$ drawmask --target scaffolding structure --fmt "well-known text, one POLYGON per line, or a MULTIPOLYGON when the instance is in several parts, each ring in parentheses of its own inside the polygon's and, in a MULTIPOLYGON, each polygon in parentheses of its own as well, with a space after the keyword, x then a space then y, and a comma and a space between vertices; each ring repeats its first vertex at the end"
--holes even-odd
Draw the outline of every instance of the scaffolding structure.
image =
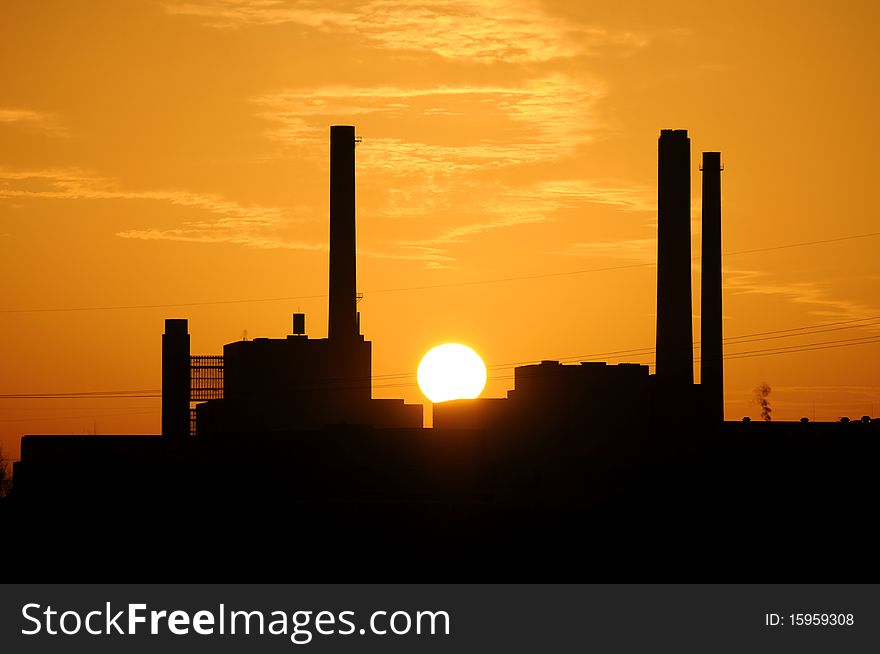
MULTIPOLYGON (((214 399, 222 399, 224 395, 224 360, 222 355, 190 355, 190 403, 196 403, 214 399)), ((196 407, 190 406, 190 436, 196 436, 196 407)))
POLYGON ((190 402, 197 402, 223 398, 224 372, 224 363, 222 355, 192 355, 190 359, 191 380, 190 389, 190 402))

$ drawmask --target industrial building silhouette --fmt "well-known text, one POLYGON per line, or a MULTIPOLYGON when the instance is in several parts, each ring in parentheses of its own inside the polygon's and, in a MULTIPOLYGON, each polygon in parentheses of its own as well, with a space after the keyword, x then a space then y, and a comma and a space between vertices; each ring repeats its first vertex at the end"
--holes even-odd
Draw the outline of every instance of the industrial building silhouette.
POLYGON ((356 271, 355 160, 356 135, 353 126, 333 126, 330 130, 330 242, 328 339, 310 339, 305 335, 305 315, 293 314, 293 333, 283 339, 260 338, 226 344, 222 358, 191 357, 186 319, 167 319, 163 343, 163 434, 169 438, 202 437, 224 433, 273 432, 321 428, 330 424, 355 424, 383 428, 422 427, 422 405, 405 405, 402 400, 371 398, 371 345, 360 332, 360 318, 357 310, 356 271), (190 409, 190 402, 197 402, 196 408, 190 409), (214 375, 198 374, 214 370, 214 375))
POLYGON ((720 152, 703 152, 704 201, 702 222, 704 226, 702 254, 712 271, 703 281, 703 338, 708 340, 701 359, 701 384, 695 385, 692 326, 690 141, 686 130, 662 130, 659 141, 658 172, 658 241, 656 375, 650 375, 647 365, 621 363, 613 366, 599 361, 565 366, 554 360, 515 368, 513 388, 506 401, 487 399, 453 401, 434 406, 434 427, 542 430, 546 428, 577 427, 596 429, 606 434, 638 431, 645 422, 693 418, 703 425, 715 425, 724 419, 721 282, 721 239, 720 152))
MULTIPOLYGON (((360 332, 356 286, 355 167, 356 133, 351 125, 330 128, 330 226, 328 339, 309 339, 305 334, 305 315, 293 314, 293 333, 282 339, 260 338, 226 344, 222 356, 191 356, 187 320, 169 318, 163 338, 163 434, 169 438, 208 437, 224 434, 267 433, 323 428, 332 424, 368 425, 374 428, 421 428, 423 420, 421 405, 406 405, 400 400, 371 398, 371 346, 360 332)), ((514 386, 506 401, 492 398, 446 402, 434 407, 434 427, 457 429, 537 429, 582 424, 616 432, 644 421, 692 413, 697 405, 703 421, 723 420, 723 383, 720 256, 720 152, 704 152, 704 158, 703 255, 714 272, 703 283, 704 308, 703 336, 705 343, 700 385, 694 385, 692 323, 690 142, 686 130, 662 130, 659 142, 658 196, 657 373, 652 376, 645 365, 586 362, 572 366, 549 361, 514 369, 514 386)))
POLYGON ((713 578, 776 570, 790 575, 808 563, 820 575, 876 567, 866 517, 880 498, 873 476, 880 443, 879 422, 823 423, 724 422, 721 280, 721 155, 717 152, 702 153, 702 299, 700 383, 695 385, 692 327, 690 141, 685 130, 661 130, 658 163, 657 373, 640 364, 589 362, 569 366, 553 360, 517 367, 508 397, 453 401, 434 405, 434 428, 422 429, 422 406, 371 397, 371 345, 360 332, 356 285, 355 132, 351 125, 330 128, 330 271, 327 339, 307 338, 304 315, 293 314, 292 333, 285 338, 230 342, 220 355, 192 355, 186 319, 168 319, 162 337, 162 436, 25 436, 14 472, 14 497, 4 510, 14 524, 19 555, 62 574, 69 572, 46 548, 53 535, 66 534, 65 550, 91 571, 191 571, 194 558, 239 580, 256 571, 266 577, 281 558, 308 561, 311 570, 363 577, 377 565, 398 580, 408 577, 470 580, 625 579, 669 579, 671 570, 713 578))

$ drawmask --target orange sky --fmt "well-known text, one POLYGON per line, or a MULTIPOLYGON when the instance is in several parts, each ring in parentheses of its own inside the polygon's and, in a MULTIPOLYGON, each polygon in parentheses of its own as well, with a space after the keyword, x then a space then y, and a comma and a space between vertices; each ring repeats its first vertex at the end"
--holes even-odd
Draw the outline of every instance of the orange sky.
MULTIPOLYGON (((878 232, 874 199, 880 141, 876 81, 878 7, 872 2, 811 3, 583 2, 375 0, 362 2, 207 0, 3 3, 0 13, 0 270, 4 281, 0 307, 0 394, 160 388, 160 336, 164 317, 189 317, 194 353, 215 354, 231 339, 288 334, 291 311, 305 310, 309 335, 326 335, 326 298, 144 309, 27 313, 8 310, 173 304, 326 294, 328 218, 328 125, 355 124, 364 141, 358 148, 359 281, 363 331, 374 343, 374 375, 407 375, 376 379, 374 395, 422 401, 414 382, 417 363, 428 347, 451 339, 472 345, 491 367, 487 395, 501 396, 511 383, 509 363, 653 347, 656 271, 651 265, 535 279, 391 292, 379 291, 644 264, 655 261, 656 141, 660 128, 689 128, 693 147, 695 244, 699 244, 699 151, 723 151, 724 250, 733 252, 878 232)), ((880 317, 879 237, 728 256, 725 260, 725 335, 730 336, 880 317)), ((727 418, 760 413, 751 396, 758 383, 769 382, 776 419, 880 413, 880 346, 871 344, 727 361, 727 418)), ((6 453, 16 457, 22 433, 153 433, 159 430, 158 398, 103 400, 0 399, 0 434, 6 453)), ((727 346, 728 353, 877 336, 879 327, 851 327, 847 329, 727 346)), ((699 264, 695 262, 695 327, 699 325, 699 264)), ((650 362, 652 353, 623 359, 650 362)))

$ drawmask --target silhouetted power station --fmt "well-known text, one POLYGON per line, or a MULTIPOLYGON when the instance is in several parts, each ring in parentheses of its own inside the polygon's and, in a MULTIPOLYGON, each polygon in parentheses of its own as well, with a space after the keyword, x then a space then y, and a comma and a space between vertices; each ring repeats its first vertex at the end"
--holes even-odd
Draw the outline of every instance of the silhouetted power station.
MULTIPOLYGON (((226 344, 222 356, 191 356, 186 320, 168 319, 163 337, 163 435, 177 438, 254 432, 271 433, 320 428, 335 424, 358 424, 381 428, 421 428, 422 405, 405 405, 402 400, 371 399, 371 345, 360 332, 356 278, 355 127, 334 125, 330 130, 330 242, 328 339, 309 339, 305 334, 305 315, 294 314, 293 333, 283 339, 260 338, 226 344)), ((703 255, 707 269, 702 285, 703 299, 701 385, 695 385, 692 329, 690 140, 686 130, 662 130, 659 141, 658 172, 658 246, 656 375, 650 376, 647 365, 592 362, 565 366, 553 360, 516 368, 513 388, 506 399, 489 398, 446 402, 434 407, 434 427, 460 429, 536 429, 586 423, 616 432, 648 419, 681 419, 698 415, 701 420, 723 421, 723 392, 721 276, 720 153, 704 153, 703 255)))
POLYGON ((378 428, 422 428, 422 405, 405 405, 403 400, 371 398, 371 344, 360 332, 360 315, 357 310, 356 271, 355 151, 357 140, 353 126, 333 126, 330 130, 330 233, 328 339, 309 339, 305 333, 305 315, 293 314, 293 333, 282 339, 259 338, 225 344, 222 357, 190 356, 187 320, 168 319, 163 337, 163 435, 175 438, 254 432, 266 433, 319 428, 335 424, 369 425, 378 428))
POLYGON ((65 577, 81 570, 166 574, 229 571, 224 581, 253 581, 254 571, 271 580, 290 563, 298 578, 328 571, 334 581, 362 579, 378 570, 409 581, 423 573, 476 580, 567 581, 585 579, 667 580, 667 571, 717 575, 814 571, 818 574, 876 566, 872 516, 880 499, 874 469, 880 453, 880 420, 840 423, 724 422, 720 152, 702 154, 702 295, 700 383, 695 385, 691 267, 691 151, 686 130, 663 130, 659 138, 656 372, 641 364, 544 361, 514 369, 514 387, 506 396, 435 404, 433 429, 422 429, 422 406, 371 397, 371 343, 361 334, 357 290, 355 198, 355 129, 349 125, 330 127, 330 248, 328 338, 308 338, 304 314, 293 314, 290 335, 226 343, 222 355, 192 355, 187 320, 168 319, 162 337, 162 435, 76 436, 24 435, 11 497, 0 504, 16 560, 46 567, 65 577), (65 559, 56 555, 62 537, 65 559))
POLYGON ((658 209, 656 375, 650 376, 648 366, 636 364, 608 365, 602 362, 582 362, 577 365, 563 365, 556 361, 515 368, 514 389, 508 392, 507 400, 486 399, 453 401, 434 406, 434 427, 463 428, 473 427, 508 429, 523 428, 538 429, 549 424, 587 424, 616 432, 642 424, 646 420, 698 420, 707 425, 724 420, 722 322, 720 152, 703 152, 703 243, 701 384, 694 385, 693 332, 692 328, 690 140, 686 130, 661 130, 658 158, 658 209))

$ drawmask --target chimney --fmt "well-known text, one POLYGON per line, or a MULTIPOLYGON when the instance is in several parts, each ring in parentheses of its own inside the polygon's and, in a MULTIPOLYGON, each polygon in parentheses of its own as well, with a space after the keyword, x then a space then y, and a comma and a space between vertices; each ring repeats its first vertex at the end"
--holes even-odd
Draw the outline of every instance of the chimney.
POLYGON ((292 313, 293 323, 293 327, 292 334, 296 336, 303 336, 306 334, 305 327, 305 313, 292 313))
POLYGON ((356 304, 356 235, 355 212, 355 126, 336 126, 330 127, 330 236, 328 336, 331 342, 343 343, 355 340, 359 333, 356 304))
POLYGON ((691 284, 690 181, 690 142, 686 130, 661 130, 659 141, 658 180, 658 247, 656 369, 657 378, 680 388, 693 383, 693 348, 691 284))
POLYGON ((165 319, 165 331, 162 337, 162 408, 161 420, 162 435, 169 438, 180 439, 188 437, 190 433, 190 336, 188 332, 188 321, 184 319, 165 319))
POLYGON ((701 297, 701 382, 707 415, 711 420, 720 422, 724 420, 722 299, 721 222, 721 161, 720 152, 703 152, 702 157, 702 270, 701 297))

